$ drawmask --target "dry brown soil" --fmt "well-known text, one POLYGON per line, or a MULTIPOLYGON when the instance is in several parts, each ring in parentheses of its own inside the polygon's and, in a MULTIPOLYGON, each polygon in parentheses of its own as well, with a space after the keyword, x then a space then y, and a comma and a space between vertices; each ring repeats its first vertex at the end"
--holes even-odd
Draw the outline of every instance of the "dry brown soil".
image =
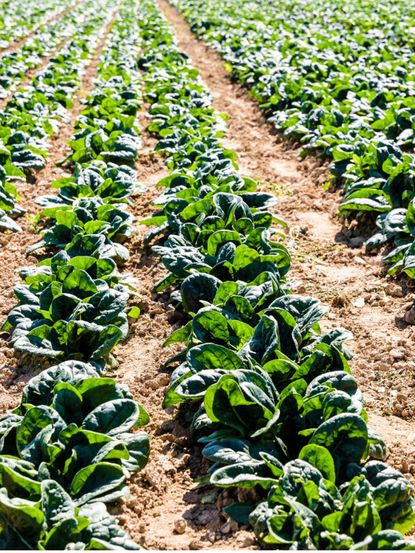
MULTIPOLYGON (((200 452, 189 440, 188 432, 173 409, 165 411, 161 407, 166 386, 169 381, 169 374, 162 369, 162 362, 178 351, 173 347, 163 349, 163 343, 174 327, 180 326, 179 315, 168 302, 168 296, 158 296, 152 292, 153 284, 165 274, 159 261, 143 244, 143 239, 149 227, 137 224, 137 235, 129 242, 130 260, 125 270, 137 279, 137 290, 140 296, 139 302, 142 312, 137 322, 132 325, 129 338, 116 352, 119 365, 114 375, 127 383, 135 397, 149 411, 151 422, 146 428, 151 438, 151 456, 147 467, 133 478, 130 484, 131 498, 115 507, 113 512, 120 515, 120 520, 132 537, 147 548, 158 549, 241 548, 254 543, 251 532, 241 530, 235 535, 236 525, 229 524, 220 509, 223 504, 231 501, 224 495, 208 489, 197 490, 193 489, 195 477, 205 473, 207 467, 201 457, 200 452)), ((152 214, 154 210, 151 202, 160 193, 154 188, 159 180, 168 174, 161 157, 152 155, 156 141, 143 130, 143 146, 137 166, 139 179, 146 187, 148 191, 136 195, 132 210, 138 221, 152 214)), ((141 126, 144 130, 148 122, 141 113, 141 126)))

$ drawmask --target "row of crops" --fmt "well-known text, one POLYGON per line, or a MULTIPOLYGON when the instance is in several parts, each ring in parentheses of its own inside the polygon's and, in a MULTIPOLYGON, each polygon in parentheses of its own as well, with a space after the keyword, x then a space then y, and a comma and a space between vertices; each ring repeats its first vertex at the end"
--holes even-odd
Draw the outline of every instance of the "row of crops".
POLYGON ((76 24, 82 22, 85 18, 85 5, 78 5, 51 23, 40 28, 26 41, 18 48, 6 53, 1 56, 0 73, 0 97, 5 98, 23 81, 27 72, 37 67, 42 61, 46 57, 51 54, 60 43, 72 36, 76 28, 76 24))
MULTIPOLYGON (((128 318, 137 316, 137 308, 127 306, 134 290, 129 278, 118 271, 117 264, 129 254, 122 243, 132 230, 133 219, 128 210, 128 198, 137 186, 135 171, 130 165, 136 158, 140 142, 135 120, 140 103, 140 92, 135 67, 140 43, 137 19, 131 16, 137 9, 135 0, 122 0, 98 67, 98 78, 75 125, 68 166, 73 168, 72 175, 52 183, 59 193, 38 199, 43 208, 40 217, 46 226, 41 242, 32 248, 44 247, 49 254, 36 266, 22 269, 23 283, 14 289, 18 304, 10 313, 5 328, 11 330, 11 343, 16 350, 64 361, 33 377, 24 389, 20 405, 5 415, 0 422, 0 547, 6 549, 138 549, 105 506, 127 495, 126 479, 146 464, 150 452, 147 433, 132 431, 148 423, 148 414, 133 398, 127 387, 104 375, 104 370, 111 362, 111 350, 128 333, 128 318)), ((101 32, 112 8, 109 3, 87 2, 84 6, 87 24, 80 23, 72 44, 59 61, 59 78, 50 82, 51 101, 44 109, 64 109, 67 96, 79 82, 79 62, 85 63, 97 44, 89 39, 101 32)))
POLYGON ((178 48, 174 33, 152 0, 85 0, 80 11, 63 17, 75 30, 69 41, 25 89, 15 93, 2 114, 2 158, 5 205, 4 219, 13 231, 17 191, 11 183, 45 167, 51 137, 65 122, 81 77, 106 28, 110 29, 99 61, 96 81, 75 124, 65 165, 70 174, 51 183, 55 193, 38 198, 40 235, 29 251, 41 253, 41 262, 21 270, 22 283, 15 287, 16 302, 3 328, 10 333, 10 344, 16 351, 50 360, 54 365, 32 378, 23 390, 20 404, 0 419, 0 548, 5 549, 138 549, 108 510, 108 505, 128 495, 128 478, 147 464, 151 446, 146 432, 137 430, 150 420, 144 408, 135 401, 127 387, 106 376, 106 370, 117 366, 113 348, 128 337, 130 322, 140 315, 133 281, 121 268, 129 256, 128 241, 136 226, 129 207, 139 186, 134 166, 142 145, 136 117, 144 99, 149 106, 149 130, 157 139, 156 151, 165 156, 169 175, 158 184, 163 190, 152 216, 143 222, 151 227, 145 241, 166 268, 166 276, 154 285, 157 292, 170 293, 171 301, 187 322, 172 333, 165 344, 182 344, 182 350, 165 364, 173 371, 162 408, 178 406, 192 416, 191 434, 211 466, 203 481, 207 485, 233 489, 234 503, 224 509, 236 521, 251 526, 261 544, 274 549, 394 549, 415 548, 404 536, 415 525, 414 490, 404 476, 385 463, 387 451, 381 438, 368 428, 362 394, 352 374, 343 342, 351 336, 341 328, 322 333, 319 323, 326 310, 313 298, 292 294, 289 280, 290 256, 284 245, 284 222, 274 214, 274 196, 257 190, 257 183, 239 173, 236 153, 223 147, 224 120, 212 107, 210 94, 186 56, 178 48))
POLYGON ((332 160, 331 173, 333 182, 342 187, 344 198, 340 206, 340 214, 361 219, 369 215, 376 219, 377 230, 365 245, 370 252, 387 244, 391 245, 385 258, 391 274, 403 272, 415 279, 415 158, 412 152, 414 145, 414 70, 415 66, 413 37, 414 5, 401 1, 388 5, 362 0, 339 4, 330 0, 308 0, 268 2, 257 0, 247 2, 210 0, 173 0, 173 4, 184 14, 194 32, 215 48, 225 60, 233 77, 246 85, 280 132, 301 142, 305 151, 311 151, 332 160))
POLYGON ((11 0, 8 0, 1 5, 0 22, 0 50, 12 46, 15 41, 22 39, 42 24, 51 19, 63 9, 64 5, 60 0, 46 0, 40 4, 37 0, 27 0, 21 3, 16 3, 11 0))
POLYGON ((80 75, 88 59, 88 55, 97 45, 104 25, 111 17, 112 6, 110 0, 87 0, 83 5, 84 18, 77 10, 74 15, 79 18, 78 25, 69 42, 51 58, 49 62, 34 78, 31 83, 14 94, 0 114, 0 228, 10 230, 21 230, 13 218, 23 213, 18 204, 18 193, 15 183, 26 179, 31 173, 44 168, 48 155, 50 137, 57 134, 60 125, 67 121, 67 109, 73 105, 72 99, 80 84, 80 75))

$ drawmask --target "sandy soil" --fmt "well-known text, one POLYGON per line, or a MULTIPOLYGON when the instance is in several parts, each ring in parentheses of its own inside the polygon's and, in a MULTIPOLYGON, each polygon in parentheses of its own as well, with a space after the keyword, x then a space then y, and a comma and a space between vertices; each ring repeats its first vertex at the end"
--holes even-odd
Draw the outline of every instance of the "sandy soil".
MULTIPOLYGON (((153 284, 163 276, 164 271, 158 259, 143 246, 143 239, 149 227, 137 224, 137 234, 129 244, 130 260, 125 269, 137 279, 137 290, 140 295, 141 316, 131 327, 129 338, 116 352, 119 366, 114 374, 129 386, 136 400, 143 404, 150 414, 151 421, 146 429, 151 437, 151 458, 145 470, 133 477, 130 484, 131 498, 116 506, 114 512, 133 538, 148 549, 170 549, 243 548, 254 544, 252 533, 245 530, 236 531, 236 525, 230 524, 220 510, 223 505, 231 501, 227 493, 221 494, 210 489, 194 490, 194 479, 206 472, 207 466, 201 456, 199 449, 190 443, 185 424, 175 409, 163 411, 161 407, 169 375, 162 367, 162 363, 177 351, 176 347, 163 348, 163 342, 175 327, 180 325, 180 316, 168 302, 168 295, 157 296, 152 292, 153 284)), ((144 143, 137 166, 138 177, 148 190, 143 193, 137 193, 132 210, 138 220, 151 215, 154 209, 151 203, 160 193, 154 188, 158 181, 168 174, 162 158, 151 154, 156 142, 144 129, 142 134, 144 143)), ((139 120, 143 130, 147 125, 143 110, 139 120)))

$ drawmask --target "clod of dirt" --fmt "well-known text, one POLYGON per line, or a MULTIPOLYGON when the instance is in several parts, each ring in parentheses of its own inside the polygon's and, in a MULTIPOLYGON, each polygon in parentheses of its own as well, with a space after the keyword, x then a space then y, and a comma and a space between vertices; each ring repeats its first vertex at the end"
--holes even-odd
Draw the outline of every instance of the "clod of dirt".
POLYGON ((255 543, 255 539, 251 532, 240 532, 240 533, 237 539, 237 545, 241 548, 248 548, 248 547, 252 548, 252 547, 255 543))
POLYGON ((353 306, 359 308, 363 308, 365 305, 365 300, 363 296, 356 298, 352 303, 353 306))
POLYGON ((389 283, 385 288, 385 292, 390 296, 399 298, 404 297, 405 294, 400 286, 394 283, 389 283))
POLYGON ((337 295, 332 299, 331 304, 331 306, 335 308, 342 308, 346 306, 349 302, 348 298, 342 295, 337 295))
POLYGON ((405 351, 401 349, 397 348, 393 348, 395 349, 391 349, 389 353, 393 360, 401 360, 405 358, 405 351))
POLYGON ((405 312, 404 316, 404 320, 407 324, 411 325, 415 325, 415 302, 414 305, 411 306, 410 309, 405 312))

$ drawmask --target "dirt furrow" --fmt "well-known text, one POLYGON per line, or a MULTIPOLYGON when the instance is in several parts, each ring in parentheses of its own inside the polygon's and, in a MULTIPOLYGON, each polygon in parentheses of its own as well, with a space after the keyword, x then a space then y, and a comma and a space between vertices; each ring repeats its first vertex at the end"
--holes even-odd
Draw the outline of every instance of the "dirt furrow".
POLYGON ((147 122, 143 108, 140 119, 144 142, 137 165, 138 178, 148 189, 136 195, 132 210, 138 221, 136 235, 129 244, 130 260, 125 269, 136 278, 142 312, 137 322, 131 326, 129 339, 116 350, 119 363, 116 373, 129 387, 137 401, 145 406, 152 420, 146 429, 151 437, 151 455, 147 467, 133 478, 130 484, 131 498, 115 507, 114 512, 132 537, 147 548, 164 550, 175 549, 242 548, 253 543, 252 533, 241 531, 235 536, 232 525, 228 524, 220 509, 227 494, 219 496, 216 491, 204 489, 199 490, 193 489, 195 478, 206 473, 207 468, 197 447, 190 443, 187 430, 176 410, 162 410, 162 402, 169 375, 162 367, 164 361, 178 351, 175 347, 163 348, 163 342, 177 325, 179 316, 168 302, 168 295, 156 296, 152 291, 155 282, 164 276, 164 271, 158 258, 152 255, 143 244, 143 239, 149 228, 139 224, 140 219, 149 216, 155 210, 151 202, 160 194, 155 186, 168 172, 161 157, 152 154, 156 141, 145 132, 147 122))
POLYGON ((241 86, 232 82, 219 55, 194 36, 180 14, 165 0, 159 0, 159 6, 176 30, 180 48, 187 53, 213 95, 214 107, 228 116, 228 130, 224 144, 237 152, 242 173, 260 180, 264 189, 272 191, 279 199, 276 212, 284 217, 289 225, 288 247, 293 257, 293 269, 290 274, 295 290, 320 299, 331 308, 322 325, 326 328, 341 326, 353 331, 354 339, 348 346, 355 354, 352 364, 353 370, 365 395, 371 426, 383 436, 390 448, 390 462, 412 478, 415 474, 415 367, 413 351, 415 327, 406 324, 401 316, 413 301, 415 284, 402 280, 395 282, 385 275, 380 256, 364 256, 362 248, 363 239, 358 228, 343 228, 337 216, 339 192, 330 192, 323 187, 328 178, 327 167, 315 158, 300 159, 300 148, 280 138, 266 122, 258 106, 241 86))
MULTIPOLYGON (((36 173, 26 183, 19 183, 18 187, 21 197, 19 203, 27 212, 18 220, 23 232, 12 234, 6 232, 0 234, 0 262, 2 266, 2 277, 0 285, 0 296, 3 300, 0 309, 0 325, 4 322, 10 309, 16 304, 13 294, 13 288, 20 280, 19 271, 22 267, 36 264, 38 260, 36 256, 26 254, 27 248, 39 239, 38 230, 33 222, 33 218, 39 213, 40 207, 34 202, 38 196, 54 193, 51 184, 55 179, 65 176, 65 169, 55 164, 70 153, 69 141, 73 133, 73 126, 83 107, 82 101, 88 94, 92 88, 101 53, 105 45, 108 34, 115 17, 115 12, 106 27, 102 37, 82 76, 81 85, 73 99, 73 107, 67 112, 68 121, 62 124, 58 133, 50 139, 50 146, 46 165, 44 169, 36 173)), ((8 335, 0 332, 0 414, 17 403, 23 387, 33 375, 46 366, 51 365, 53 361, 25 355, 21 355, 8 346, 8 335)))

